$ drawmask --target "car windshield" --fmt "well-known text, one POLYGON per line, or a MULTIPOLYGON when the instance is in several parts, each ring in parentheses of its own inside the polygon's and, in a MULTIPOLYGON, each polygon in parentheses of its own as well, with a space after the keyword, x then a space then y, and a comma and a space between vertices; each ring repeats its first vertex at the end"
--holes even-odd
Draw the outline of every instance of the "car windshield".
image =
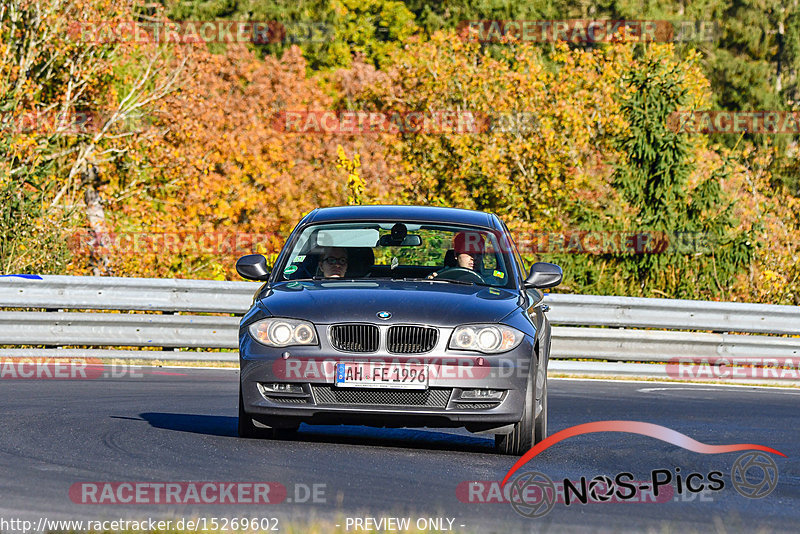
POLYGON ((508 246, 503 247, 503 234, 481 229, 454 225, 399 222, 350 222, 312 225, 306 228, 293 242, 292 248, 281 268, 279 280, 324 279, 374 279, 419 280, 447 283, 484 285, 499 287, 514 287, 508 246))

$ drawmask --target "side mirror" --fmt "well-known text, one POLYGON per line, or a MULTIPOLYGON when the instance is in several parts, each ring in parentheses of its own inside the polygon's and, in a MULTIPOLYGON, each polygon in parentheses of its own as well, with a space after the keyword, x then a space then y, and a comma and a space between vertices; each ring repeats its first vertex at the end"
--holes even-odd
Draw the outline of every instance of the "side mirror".
POLYGON ((246 255, 238 259, 236 263, 236 269, 238 274, 244 278, 259 281, 267 281, 270 275, 270 268, 267 266, 266 259, 262 254, 252 254, 250 255, 246 255))
POLYGON ((538 289, 554 287, 561 283, 563 276, 563 270, 557 265, 552 263, 542 262, 537 262, 532 265, 529 276, 524 283, 524 288, 534 288, 538 289))

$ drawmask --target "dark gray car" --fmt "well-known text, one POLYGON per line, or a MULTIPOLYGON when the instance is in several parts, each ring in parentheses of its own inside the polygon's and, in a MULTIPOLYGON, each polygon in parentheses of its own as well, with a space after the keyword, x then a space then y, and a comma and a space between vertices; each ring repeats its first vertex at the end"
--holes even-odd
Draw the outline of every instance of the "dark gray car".
POLYGON ((240 257, 236 269, 242 277, 265 282, 240 325, 239 435, 243 437, 287 437, 301 424, 363 424, 379 426, 463 427, 472 432, 494 434, 498 451, 519 456, 547 435, 547 367, 551 333, 540 289, 560 284, 561 268, 549 263, 535 263, 528 274, 506 226, 493 214, 460 209, 399 206, 357 206, 319 209, 305 216, 293 231, 271 271, 262 255, 240 257))

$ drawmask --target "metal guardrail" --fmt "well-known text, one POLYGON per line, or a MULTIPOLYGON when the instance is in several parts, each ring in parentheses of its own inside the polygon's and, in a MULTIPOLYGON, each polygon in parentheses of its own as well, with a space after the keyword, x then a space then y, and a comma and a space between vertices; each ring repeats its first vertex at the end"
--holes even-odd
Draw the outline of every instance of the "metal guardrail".
POLYGON ((0 344, 11 345, 74 345, 209 348, 235 348, 238 341, 239 318, 226 316, 171 315, 62 312, 13 312, 0 312, 0 344))
POLYGON ((204 362, 238 362, 238 351, 221 351, 217 352, 205 351, 187 351, 141 350, 119 349, 96 349, 54 348, 38 349, 0 348, 0 358, 47 358, 104 359, 133 360, 137 359, 157 361, 204 362))
MULTIPOLYGON (((236 352, 205 352, 162 350, 168 348, 237 349, 239 317, 201 314, 243 314, 249 307, 259 283, 196 280, 53 276, 44 276, 37 280, 9 277, 0 278, 0 308, 33 309, 38 311, 0 311, 0 345, 44 345, 52 348, 38 349, 0 348, 0 356, 79 356, 182 360, 237 360, 236 352), (55 346, 129 347, 155 347, 161 350, 68 349, 55 346), (148 313, 119 313, 131 311, 148 313)), ((549 294, 545 298, 551 309, 548 315, 554 325, 551 357, 556 358, 586 358, 619 361, 659 362, 682 356, 781 357, 800 357, 800 338, 733 334, 729 333, 800 335, 800 307, 754 304, 560 294, 549 294), (678 331, 673 330, 703 330, 717 333, 678 331)))
POLYGON ((721 357, 742 358, 754 357, 767 358, 787 358, 800 356, 800 338, 788 338, 764 336, 645 330, 637 330, 613 328, 586 328, 553 326, 551 358, 585 358, 620 361, 663 362, 682 357, 703 358, 721 357))
POLYGON ((238 282, 202 280, 130 278, 116 277, 42 276, 40 280, 11 277, 0 278, 0 308, 23 308, 160 311, 171 312, 243 313, 249 308, 255 292, 262 284, 251 282, 238 282))
POLYGON ((548 315, 553 324, 572 325, 689 330, 707 330, 719 332, 764 333, 773 334, 800 335, 800 307, 779 305, 663 299, 627 297, 564 294, 548 294, 546 298, 552 309, 548 315))

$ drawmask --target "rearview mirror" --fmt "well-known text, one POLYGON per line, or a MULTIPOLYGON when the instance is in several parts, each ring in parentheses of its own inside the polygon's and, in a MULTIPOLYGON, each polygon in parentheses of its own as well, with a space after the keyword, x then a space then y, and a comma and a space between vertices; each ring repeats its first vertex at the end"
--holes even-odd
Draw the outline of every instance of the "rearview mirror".
POLYGON ((380 237, 378 244, 378 246, 384 247, 399 246, 421 246, 421 236, 413 234, 405 236, 402 240, 398 239, 393 239, 392 236, 387 234, 380 237))
POLYGON ((533 288, 540 289, 554 287, 561 283, 563 276, 563 272, 560 266, 552 263, 542 262, 537 262, 532 265, 529 276, 524 283, 524 288, 533 288))
POLYGON ((262 254, 252 254, 246 255, 238 259, 236 263, 236 270, 239 275, 246 279, 261 281, 267 281, 270 275, 270 268, 267 264, 266 259, 262 254))

